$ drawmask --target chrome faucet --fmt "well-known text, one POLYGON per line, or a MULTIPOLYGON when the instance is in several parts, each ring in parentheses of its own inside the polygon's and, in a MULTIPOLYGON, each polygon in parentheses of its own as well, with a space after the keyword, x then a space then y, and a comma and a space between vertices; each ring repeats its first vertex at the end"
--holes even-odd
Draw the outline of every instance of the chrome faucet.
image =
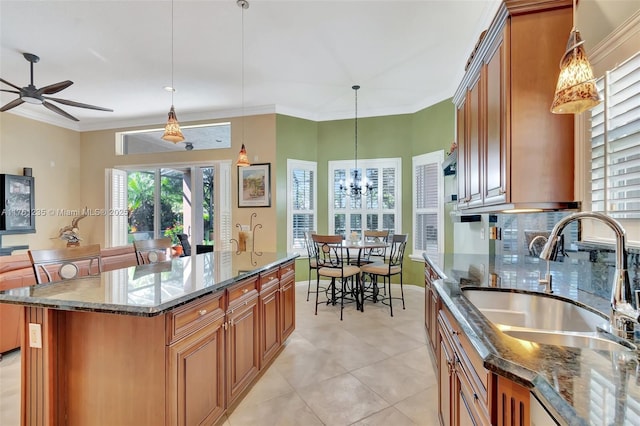
POLYGON ((635 324, 640 322, 640 311, 638 306, 634 309, 631 303, 631 288, 627 268, 626 238, 625 231, 618 221, 604 214, 596 212, 578 212, 564 218, 555 225, 539 257, 548 261, 553 259, 558 248, 558 242, 563 231, 569 223, 585 218, 590 218, 605 224, 615 232, 616 240, 616 250, 615 273, 611 296, 611 313, 610 320, 612 329, 618 336, 630 338, 634 331, 635 324))

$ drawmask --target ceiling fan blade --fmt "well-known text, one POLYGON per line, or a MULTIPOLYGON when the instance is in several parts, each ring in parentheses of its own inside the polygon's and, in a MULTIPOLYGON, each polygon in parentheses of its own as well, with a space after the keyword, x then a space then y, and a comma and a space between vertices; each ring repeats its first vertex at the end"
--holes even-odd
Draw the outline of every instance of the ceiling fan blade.
POLYGON ((21 90, 21 88, 5 80, 0 78, 0 82, 1 82, 13 87, 18 90, 21 90))
POLYGON ((48 85, 38 89, 39 94, 53 94, 58 92, 72 85, 73 83, 72 81, 68 80, 60 82, 54 84, 48 85))
POLYGON ((20 98, 18 98, 8 103, 1 108, 0 107, 0 112, 3 112, 13 108, 25 102, 20 98))
POLYGON ((5 92, 17 94, 21 94, 19 93, 21 92, 17 91, 4 89, 0 89, 0 91, 5 92))
POLYGON ((114 111, 112 109, 81 103, 69 100, 49 97, 44 97, 48 100, 54 101, 63 104, 76 107, 96 110, 112 112, 114 111))
POLYGON ((50 110, 59 114, 65 117, 74 121, 79 121, 78 119, 63 110, 56 106, 48 102, 44 101, 42 105, 49 109, 50 110))

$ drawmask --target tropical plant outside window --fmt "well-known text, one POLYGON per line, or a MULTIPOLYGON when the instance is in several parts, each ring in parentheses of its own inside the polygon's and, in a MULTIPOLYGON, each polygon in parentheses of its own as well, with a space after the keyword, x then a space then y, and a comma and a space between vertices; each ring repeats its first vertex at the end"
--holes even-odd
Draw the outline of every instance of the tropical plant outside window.
POLYGON ((203 242, 207 245, 213 238, 214 223, 213 206, 213 167, 202 167, 202 196, 192 198, 191 183, 192 168, 181 170, 168 168, 145 170, 129 171, 127 187, 128 191, 129 233, 129 241, 165 237, 170 237, 174 245, 179 244, 178 234, 184 234, 191 235, 192 228, 191 219, 191 203, 201 199, 202 207, 202 223, 203 235, 196 239, 197 243, 203 242))

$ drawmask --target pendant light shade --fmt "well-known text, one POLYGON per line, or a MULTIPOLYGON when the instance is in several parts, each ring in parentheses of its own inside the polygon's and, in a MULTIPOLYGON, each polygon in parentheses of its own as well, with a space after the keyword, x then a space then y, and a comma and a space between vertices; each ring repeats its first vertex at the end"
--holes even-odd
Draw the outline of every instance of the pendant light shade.
POLYGON ((166 124, 164 133, 161 138, 164 140, 175 143, 181 142, 185 140, 185 139, 180 129, 180 126, 176 116, 174 107, 172 104, 169 112, 167 124, 166 124))
POLYGON ((240 167, 245 167, 250 165, 244 143, 243 142, 237 161, 237 166, 240 167))
POLYGON ((562 114, 579 114, 599 104, 601 100, 598 93, 592 68, 588 60, 584 47, 584 41, 581 39, 579 31, 575 29, 575 0, 573 6, 574 19, 574 27, 570 34, 565 53, 560 62, 560 72, 557 83, 554 97, 551 108, 551 113, 562 114))
POLYGON ((241 88, 242 120, 242 144, 236 164, 239 167, 245 167, 250 166, 244 142, 245 138, 245 125, 244 102, 244 11, 249 8, 249 4, 248 0, 236 0, 237 6, 241 8, 241 88))
POLYGON ((173 0, 172 0, 171 5, 171 86, 164 89, 171 91, 171 107, 168 114, 168 119, 165 127, 165 131, 161 138, 162 139, 171 142, 176 143, 184 141, 185 139, 180 129, 180 126, 175 111, 173 100, 175 90, 174 81, 174 10, 173 0))

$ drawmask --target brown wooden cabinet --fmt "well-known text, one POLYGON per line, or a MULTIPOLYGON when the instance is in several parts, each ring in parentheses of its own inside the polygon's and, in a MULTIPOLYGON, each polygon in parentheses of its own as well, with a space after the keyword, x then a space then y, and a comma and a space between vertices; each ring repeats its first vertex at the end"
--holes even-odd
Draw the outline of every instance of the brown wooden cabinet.
POLYGON ((490 374, 482 365, 482 361, 471 347, 465 336, 461 334, 447 309, 443 307, 440 311, 438 317, 438 330, 440 345, 439 386, 439 415, 443 425, 481 425, 490 424, 490 414, 487 390, 490 374))
POLYGON ((501 376, 496 376, 497 386, 497 410, 496 414, 497 418, 495 423, 499 426, 529 426, 530 422, 530 393, 528 389, 501 376))
POLYGON ((293 262, 280 266, 280 295, 281 301, 280 305, 281 309, 281 323, 282 341, 284 342, 291 334, 295 329, 295 266, 293 262))
POLYGON ((235 400, 252 382, 260 370, 259 338, 258 285, 258 278, 254 277, 235 284, 227 289, 228 298, 226 342, 226 395, 228 405, 232 404, 235 400))
POLYGON ((175 310, 168 315, 169 332, 167 390, 167 418, 171 423, 178 426, 212 424, 221 417, 225 409, 224 367, 225 351, 225 336, 224 332, 226 296, 221 292, 175 310))
POLYGON ((267 364, 277 353, 280 348, 282 341, 281 310, 280 282, 278 276, 278 268, 260 276, 261 287, 259 300, 260 322, 260 354, 261 366, 267 364))
POLYGON ((433 281, 439 279, 438 273, 425 261, 425 326, 430 346, 435 360, 439 357, 438 352, 439 348, 438 341, 437 318, 439 307, 439 297, 437 292, 433 286, 433 281))
POLYGON ((558 62, 564 52, 567 37, 571 28, 571 0, 561 0, 538 2, 525 2, 518 0, 505 0, 501 6, 489 29, 483 34, 463 79, 454 96, 457 112, 458 168, 459 208, 483 211, 497 211, 516 208, 567 208, 574 205, 574 140, 573 115, 553 115, 549 109, 551 104, 559 71, 558 62))

